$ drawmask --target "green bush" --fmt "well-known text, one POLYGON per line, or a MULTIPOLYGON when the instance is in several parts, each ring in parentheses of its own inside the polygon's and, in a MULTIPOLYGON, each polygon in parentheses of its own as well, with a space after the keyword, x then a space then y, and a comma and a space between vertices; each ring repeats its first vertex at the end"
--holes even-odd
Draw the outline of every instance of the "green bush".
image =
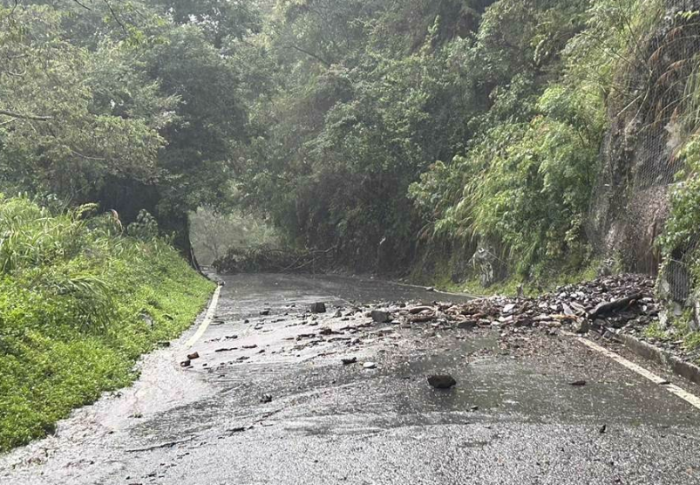
POLYGON ((140 355, 153 349, 157 342, 174 338, 192 322, 207 300, 213 284, 202 278, 165 242, 156 238, 143 239, 122 236, 121 224, 113 214, 90 218, 93 207, 89 205, 68 213, 56 215, 25 198, 4 198, 0 197, 0 452, 51 433, 57 420, 66 417, 71 409, 94 401, 104 392, 128 385, 135 378, 134 365, 140 355))

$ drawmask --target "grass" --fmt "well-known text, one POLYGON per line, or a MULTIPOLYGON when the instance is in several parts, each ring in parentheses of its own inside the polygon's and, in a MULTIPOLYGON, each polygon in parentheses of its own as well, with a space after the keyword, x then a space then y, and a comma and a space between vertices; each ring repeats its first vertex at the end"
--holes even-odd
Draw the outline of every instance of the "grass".
POLYGON ((158 342, 175 338, 191 324, 208 300, 214 285, 200 276, 165 242, 155 237, 140 239, 122 236, 116 220, 110 217, 86 217, 87 208, 67 214, 54 215, 23 198, 4 199, 0 196, 0 451, 6 451, 52 432, 57 421, 67 416, 72 409, 96 401, 102 393, 129 385, 137 376, 133 367, 141 355, 154 349, 158 342))
POLYGON ((655 321, 645 328, 644 333, 644 337, 661 341, 668 341, 672 339, 668 331, 664 329, 658 321, 655 321))
POLYGON ((691 322, 693 320, 692 309, 686 309, 684 313, 679 317, 673 318, 670 320, 674 330, 672 337, 677 340, 683 340, 683 347, 689 351, 694 351, 700 348, 700 332, 692 329, 691 322))
MULTIPOLYGON (((700 331, 693 330, 690 324, 692 317, 692 310, 687 310, 684 314, 679 317, 674 317, 670 319, 671 327, 665 328, 657 321, 649 325, 644 331, 645 338, 653 339, 664 342, 668 342, 678 340, 682 340, 684 349, 691 352, 700 349, 700 331)), ((700 359, 694 363, 700 364, 700 359)))

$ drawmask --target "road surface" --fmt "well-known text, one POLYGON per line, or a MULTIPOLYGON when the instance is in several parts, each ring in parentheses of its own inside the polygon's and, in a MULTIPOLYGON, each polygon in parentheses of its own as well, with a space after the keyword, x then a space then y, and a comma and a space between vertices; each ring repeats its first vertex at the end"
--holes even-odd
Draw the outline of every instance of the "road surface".
MULTIPOLYGON (((450 330, 428 324, 369 325, 364 305, 376 300, 389 301, 446 299, 438 294, 377 281, 347 278, 264 275, 227 276, 213 322, 190 349, 185 345, 199 329, 196 325, 172 345, 144 358, 141 379, 133 386, 78 411, 59 425, 57 434, 0 458, 0 484, 156 484, 217 485, 356 484, 700 484, 700 411, 664 389, 568 336, 526 331, 518 340, 503 341, 497 330, 450 330), (459 383, 452 391, 435 391, 426 382, 427 374, 451 373, 459 383), (309 304, 320 301, 328 304, 328 313, 315 317, 304 315, 309 304), (179 363, 195 350, 201 356, 185 369, 179 363), (356 357, 359 363, 344 366, 341 358, 356 357), (574 381, 587 381, 585 386, 571 386, 574 381)), ((697 394, 697 389, 669 376, 676 383, 697 394)))

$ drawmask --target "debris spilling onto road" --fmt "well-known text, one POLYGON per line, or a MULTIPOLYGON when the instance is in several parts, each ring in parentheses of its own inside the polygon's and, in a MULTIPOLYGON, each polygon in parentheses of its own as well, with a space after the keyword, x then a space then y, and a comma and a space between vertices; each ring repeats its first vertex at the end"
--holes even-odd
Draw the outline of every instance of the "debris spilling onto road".
MULTIPOLYGON (((471 338, 468 334, 481 328, 498 331, 497 353, 513 356, 537 356, 542 343, 567 331, 583 334, 593 331, 616 340, 618 332, 640 332, 647 326, 658 319, 661 304, 654 298, 654 285, 651 279, 638 275, 605 276, 586 283, 563 286, 551 293, 536 298, 506 297, 499 296, 475 299, 456 304, 433 301, 398 301, 359 305, 355 302, 340 306, 329 302, 313 301, 300 305, 292 304, 277 308, 266 306, 256 312, 259 316, 242 322, 267 333, 274 325, 284 323, 284 328, 299 327, 282 339, 291 343, 280 349, 265 350, 264 345, 233 335, 222 336, 215 342, 238 341, 240 346, 223 345, 212 353, 220 354, 239 351, 248 355, 239 355, 218 366, 240 364, 253 358, 251 351, 273 355, 292 355, 299 357, 315 348, 341 343, 345 349, 326 350, 318 356, 338 355, 338 364, 351 368, 355 363, 363 370, 384 368, 380 360, 370 361, 357 354, 362 348, 375 342, 382 342, 391 348, 399 348, 404 328, 421 333, 423 338, 441 340, 450 332, 456 341, 471 338)), ((435 369, 428 383, 435 388, 450 388, 455 385, 445 370, 435 369)), ((192 354, 181 366, 190 367, 198 355, 192 354)), ((569 382, 572 386, 579 387, 587 384, 569 382)))
POLYGON ((518 298, 496 297, 476 299, 467 303, 455 305, 435 302, 429 305, 422 304, 403 308, 399 307, 372 311, 369 316, 376 322, 392 321, 401 324, 433 323, 448 325, 467 330, 479 327, 540 327, 550 329, 557 329, 565 326, 579 333, 585 333, 591 329, 619 329, 630 323, 648 324, 659 314, 659 305, 654 296, 652 279, 637 275, 623 275, 619 276, 602 277, 590 282, 558 288, 556 292, 536 298, 518 298))

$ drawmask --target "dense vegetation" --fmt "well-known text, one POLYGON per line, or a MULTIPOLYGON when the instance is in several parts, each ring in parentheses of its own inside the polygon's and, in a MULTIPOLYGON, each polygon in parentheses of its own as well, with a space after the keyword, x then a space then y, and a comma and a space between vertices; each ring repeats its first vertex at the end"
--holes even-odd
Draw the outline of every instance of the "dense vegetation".
POLYGON ((267 210, 297 245, 334 250, 338 259, 354 269, 389 271, 415 264, 433 273, 454 256, 468 260, 480 249, 495 279, 509 273, 537 280, 564 266, 576 271, 590 262, 592 251, 583 228, 597 176, 610 99, 626 89, 620 76, 635 62, 636 48, 660 16, 660 3, 641 0, 565 1, 477 0, 348 1, 339 6, 335 1, 278 1, 260 32, 250 42, 264 51, 272 86, 252 110, 251 126, 257 135, 250 143, 245 170, 237 177, 242 202, 267 210))
POLYGON ((205 203, 219 205, 230 197, 229 174, 235 146, 247 137, 247 112, 243 92, 247 89, 238 65, 229 59, 236 50, 236 40, 256 28, 257 17, 236 2, 221 9, 216 1, 127 2, 119 4, 103 1, 76 2, 69 0, 16 2, 0 8, 0 144, 0 182, 6 193, 19 190, 54 195, 73 206, 97 201, 103 210, 116 210, 125 223, 133 222, 143 209, 155 216, 163 230, 176 235, 175 243, 185 251, 189 250, 187 213, 205 203))
POLYGON ((486 273, 485 284, 512 274, 529 281, 544 281, 563 270, 579 271, 597 257, 587 230, 592 200, 604 166, 600 157, 616 111, 650 112, 655 90, 665 89, 649 50, 656 32, 664 29, 671 44, 673 27, 691 29, 696 22, 694 12, 660 0, 439 0, 361 0, 135 1, 117 5, 102 1, 30 1, 1 11, 0 57, 7 61, 0 75, 0 92, 6 93, 0 106, 0 181, 6 193, 19 190, 56 195, 73 206, 94 201, 129 223, 144 209, 154 216, 165 233, 175 233, 174 243, 189 254, 189 214, 203 206, 218 213, 257 213, 281 229, 285 243, 295 248, 330 251, 339 265, 358 271, 403 272, 412 268, 427 276, 449 272, 459 281, 486 273))
POLYGON ((190 325, 207 300, 213 284, 197 275, 169 244, 158 238, 153 221, 144 220, 128 227, 128 236, 114 215, 93 216, 96 206, 86 206, 56 215, 25 198, 0 198, 0 398, 0 451, 25 443, 52 430, 56 421, 66 416, 72 408, 96 400, 103 391, 123 387, 134 378, 133 365, 141 354, 154 348, 158 342, 171 340, 190 325))

